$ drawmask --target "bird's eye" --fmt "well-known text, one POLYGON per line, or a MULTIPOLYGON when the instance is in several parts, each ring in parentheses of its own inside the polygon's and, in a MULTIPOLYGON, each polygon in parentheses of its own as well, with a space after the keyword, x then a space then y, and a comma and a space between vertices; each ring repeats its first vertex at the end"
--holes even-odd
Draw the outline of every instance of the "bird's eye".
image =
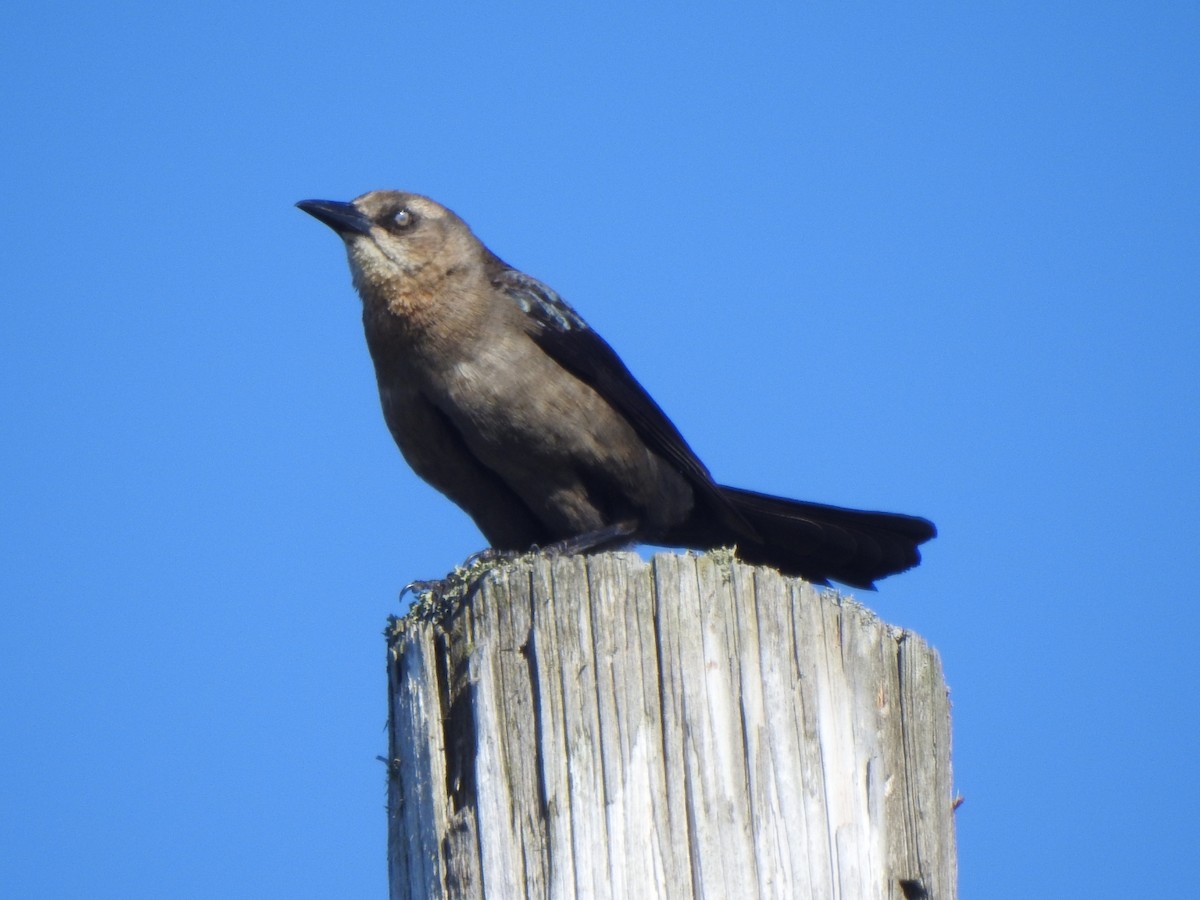
POLYGON ((403 230, 412 226, 416 220, 415 214, 407 208, 402 207, 392 216, 391 225, 397 230, 403 230))

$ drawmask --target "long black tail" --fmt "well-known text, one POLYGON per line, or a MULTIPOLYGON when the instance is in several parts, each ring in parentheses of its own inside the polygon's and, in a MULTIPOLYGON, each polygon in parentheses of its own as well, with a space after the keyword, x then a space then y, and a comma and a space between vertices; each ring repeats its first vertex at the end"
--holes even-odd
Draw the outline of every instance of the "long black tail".
POLYGON ((919 565, 921 558, 919 545, 937 535, 934 524, 923 518, 899 514, 855 510, 782 498, 721 485, 720 493, 757 532, 757 540, 731 533, 716 535, 727 528, 709 518, 702 542, 712 546, 736 544, 738 557, 748 562, 776 567, 785 574, 797 575, 820 585, 832 580, 864 589, 874 589, 874 581, 919 565))

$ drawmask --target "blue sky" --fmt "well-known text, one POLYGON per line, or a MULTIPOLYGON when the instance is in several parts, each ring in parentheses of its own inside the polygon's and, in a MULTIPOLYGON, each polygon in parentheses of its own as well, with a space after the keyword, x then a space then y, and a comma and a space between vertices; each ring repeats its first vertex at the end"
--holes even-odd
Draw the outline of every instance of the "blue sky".
POLYGON ((425 192, 459 212, 500 256, 554 286, 610 341, 722 481, 807 499, 924 514, 942 530, 922 566, 863 598, 888 621, 917 630, 940 650, 952 690, 962 896, 1184 896, 1195 890, 1197 607, 1193 575, 1200 545, 1200 164, 1200 8, 1192 3, 661 5, 439 7, 377 2, 10 4, 1 13, 5 196, 0 382, 5 413, 0 634, 0 892, 12 897, 384 897, 384 623, 405 581, 442 574, 483 543, 469 520, 407 470, 384 430, 341 246, 329 231, 291 206, 302 197, 345 199, 379 186, 425 192))

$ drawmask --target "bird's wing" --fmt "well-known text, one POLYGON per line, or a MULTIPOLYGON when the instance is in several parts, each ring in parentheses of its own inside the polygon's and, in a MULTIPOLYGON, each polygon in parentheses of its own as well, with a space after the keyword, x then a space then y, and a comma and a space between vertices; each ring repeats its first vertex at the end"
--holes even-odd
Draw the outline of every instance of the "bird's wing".
POLYGON ((638 434, 652 450, 672 463, 709 502, 716 512, 748 533, 755 530, 724 497, 709 472, 671 421, 630 372, 612 348, 550 287, 512 268, 505 267, 494 274, 494 282, 524 313, 528 333, 540 348, 564 368, 591 387, 628 420, 638 434))

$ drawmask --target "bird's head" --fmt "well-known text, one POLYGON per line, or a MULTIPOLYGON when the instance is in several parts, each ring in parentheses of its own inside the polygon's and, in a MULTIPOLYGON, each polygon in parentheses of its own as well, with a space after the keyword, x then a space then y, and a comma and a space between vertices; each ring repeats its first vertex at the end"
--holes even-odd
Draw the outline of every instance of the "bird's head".
POLYGON ((453 212, 424 196, 405 192, 381 190, 367 193, 350 202, 307 200, 297 202, 297 206, 333 229, 345 242, 355 286, 364 299, 404 281, 412 288, 422 282, 432 285, 472 266, 487 252, 465 223, 453 212))

